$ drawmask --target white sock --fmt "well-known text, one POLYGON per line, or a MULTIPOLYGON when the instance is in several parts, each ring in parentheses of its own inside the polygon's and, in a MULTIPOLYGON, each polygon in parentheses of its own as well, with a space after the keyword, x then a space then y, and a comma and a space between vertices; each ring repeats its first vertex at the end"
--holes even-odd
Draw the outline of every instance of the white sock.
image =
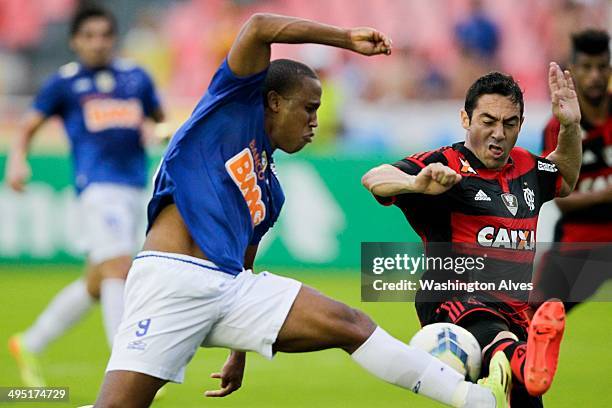
POLYGON ((110 278, 102 280, 100 290, 100 299, 102 308, 103 320, 109 346, 112 348, 114 338, 122 318, 124 303, 124 292, 125 280, 118 278, 110 278))
MULTIPOLYGON (((470 392, 472 387, 481 388, 468 382, 456 371, 424 351, 408 345, 394 338, 381 328, 377 327, 370 337, 352 354, 352 358, 365 369, 376 376, 388 382, 413 391, 448 405, 456 407, 465 407, 468 401, 468 394, 470 394, 469 401, 474 401, 474 392, 470 392)), ((484 390, 485 394, 489 393, 491 397, 490 404, 484 405, 467 405, 471 407, 495 407, 493 396, 488 390, 484 390)))
POLYGON ((30 352, 39 353, 43 351, 50 342, 54 340, 66 331, 84 316, 94 303, 94 300, 88 292, 84 280, 79 279, 61 290, 48 305, 39 316, 33 325, 24 333, 23 338, 24 345, 30 352))
POLYGON ((484 387, 471 383, 467 383, 469 387, 469 390, 465 400, 465 404, 461 407, 496 407, 496 401, 494 396, 490 390, 484 387))

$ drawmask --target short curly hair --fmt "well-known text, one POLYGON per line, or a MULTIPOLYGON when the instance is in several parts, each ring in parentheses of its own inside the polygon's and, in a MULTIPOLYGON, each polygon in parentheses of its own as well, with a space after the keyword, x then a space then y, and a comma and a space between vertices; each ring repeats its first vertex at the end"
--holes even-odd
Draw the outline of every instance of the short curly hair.
POLYGON ((271 62, 265 79, 263 93, 265 107, 268 106, 267 96, 270 91, 274 91, 281 95, 285 96, 294 90, 301 82, 302 78, 306 77, 319 80, 318 76, 312 68, 300 62, 288 59, 279 59, 271 62))

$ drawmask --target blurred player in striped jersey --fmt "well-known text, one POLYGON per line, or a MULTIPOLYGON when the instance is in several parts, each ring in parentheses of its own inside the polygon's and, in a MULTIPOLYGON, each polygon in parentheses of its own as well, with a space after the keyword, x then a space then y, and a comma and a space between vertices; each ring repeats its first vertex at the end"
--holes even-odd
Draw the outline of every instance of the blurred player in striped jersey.
MULTIPOLYGON (((552 296, 565 300, 567 311, 593 295, 604 282, 612 277, 612 96, 608 89, 611 77, 609 34, 601 30, 589 29, 572 35, 571 70, 574 77, 582 115, 581 121, 583 158, 576 190, 567 197, 554 199, 562 214, 555 227, 554 241, 561 243, 543 256, 535 281, 538 297, 531 300, 539 301, 552 296), (583 246, 578 243, 592 243, 583 246)), ((543 155, 550 153, 557 143, 559 123, 553 116, 543 131, 543 155)))
POLYGON ((74 170, 74 181, 85 226, 87 249, 87 270, 85 278, 77 280, 59 292, 31 327, 9 339, 10 351, 17 361, 23 381, 27 386, 43 386, 44 382, 36 357, 49 343, 67 330, 85 314, 97 299, 101 302, 107 339, 111 346, 122 315, 124 283, 138 239, 138 227, 143 211, 143 193, 147 178, 147 166, 141 127, 146 117, 161 123, 163 115, 154 86, 148 74, 142 69, 126 61, 113 58, 113 50, 116 40, 116 18, 108 11, 93 6, 78 10, 71 23, 70 44, 79 61, 64 65, 45 82, 25 119, 23 128, 12 144, 6 170, 6 179, 11 188, 22 192, 30 175, 27 154, 31 139, 44 122, 52 116, 61 117, 69 140, 74 170))

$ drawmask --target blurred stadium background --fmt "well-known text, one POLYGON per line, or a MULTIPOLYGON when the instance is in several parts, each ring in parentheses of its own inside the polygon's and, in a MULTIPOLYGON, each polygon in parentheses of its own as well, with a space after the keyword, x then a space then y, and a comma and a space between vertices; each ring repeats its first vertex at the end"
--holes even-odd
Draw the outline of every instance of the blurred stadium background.
MULTIPOLYGON (((359 301, 359 253, 361 241, 412 241, 416 238, 399 211, 381 209, 359 185, 361 174, 374 165, 463 139, 458 117, 466 89, 476 77, 491 70, 503 70, 518 79, 526 94, 526 119, 518 144, 539 152, 541 131, 550 114, 546 82, 547 64, 551 59, 563 64, 568 61, 569 33, 587 27, 612 28, 612 3, 605 0, 278 0, 98 0, 118 16, 120 32, 119 54, 143 65, 155 79, 172 126, 177 128, 188 116, 232 42, 242 22, 253 12, 264 11, 300 16, 343 26, 369 25, 392 36, 395 48, 392 57, 369 59, 318 46, 274 46, 273 57, 297 58, 315 67, 323 79, 324 93, 316 141, 307 151, 289 159, 278 153, 279 173, 288 197, 282 218, 262 245, 259 267, 295 276, 331 295, 370 312, 388 331, 407 341, 418 327, 411 304, 364 304, 359 301)), ((32 149, 33 180, 25 194, 19 195, 0 185, 0 342, 27 326, 57 290, 77 276, 82 258, 79 236, 80 220, 70 184, 71 170, 61 123, 52 121, 39 132, 32 149)), ((204 351, 190 366, 185 387, 171 386, 168 397, 158 406, 312 406, 331 407, 354 406, 436 406, 369 378, 339 352, 280 357, 273 364, 254 356, 248 364, 244 390, 225 400, 202 401, 202 391, 214 386, 207 374, 221 366, 226 352, 204 351)), ((0 169, 4 169, 7 147, 32 99, 45 77, 73 58, 67 44, 68 22, 79 0, 0 0, 0 169)), ((608 368, 612 363, 608 339, 611 305, 590 303, 571 314, 558 377, 547 399, 552 407, 612 406, 612 399, 603 390, 612 384, 608 368)), ((43 360, 50 384, 71 387, 72 406, 93 402, 108 354, 99 317, 93 315, 50 348, 43 360)), ((4 347, 0 348, 0 386, 19 385, 15 366, 4 347)), ((554 207, 541 221, 539 240, 550 240, 554 207)), ((164 146, 151 144, 151 167, 155 166, 164 146)))

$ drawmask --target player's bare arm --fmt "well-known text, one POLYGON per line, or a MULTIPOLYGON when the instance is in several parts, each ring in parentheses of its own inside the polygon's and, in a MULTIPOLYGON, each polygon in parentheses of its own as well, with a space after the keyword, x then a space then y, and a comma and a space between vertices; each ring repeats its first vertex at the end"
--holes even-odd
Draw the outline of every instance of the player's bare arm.
MULTIPOLYGON (((221 380, 220 389, 212 391, 206 391, 205 396, 210 397, 223 397, 239 389, 242 383, 246 361, 246 353, 240 351, 232 350, 221 371, 217 373, 212 373, 210 378, 217 378, 221 380)), ((244 258, 244 268, 252 270, 258 247, 258 245, 251 245, 247 247, 244 258)))
MULTIPOLYGON (((223 397, 237 390, 241 385, 244 373, 244 369, 246 362, 246 353, 240 351, 232 350, 222 369, 219 373, 212 373, 210 378, 217 378, 221 379, 220 389, 213 391, 208 391, 204 394, 209 397, 223 397)), ((244 269, 253 269, 254 261, 257 253, 258 245, 251 245, 247 247, 244 258, 244 269)))
POLYGON ((21 132, 18 133, 16 138, 12 141, 6 166, 6 180, 9 186, 15 191, 23 191, 26 183, 29 179, 31 175, 31 170, 27 160, 27 156, 31 140, 36 132, 42 125, 45 121, 47 117, 36 111, 31 111, 25 116, 21 132))
POLYGON ((383 34, 376 30, 364 27, 345 29, 308 20, 272 14, 258 13, 250 17, 239 33, 229 53, 228 62, 230 68, 237 76, 246 76, 263 71, 270 63, 270 45, 274 43, 315 43, 347 49, 364 55, 391 54, 391 40, 383 34))
POLYGON ((449 167, 439 163, 432 163, 425 167, 415 176, 407 174, 392 165, 386 164, 376 167, 367 172, 362 178, 362 183, 364 187, 377 196, 388 197, 408 193, 419 193, 433 195, 441 194, 447 191, 461 180, 461 176, 449 167))
POLYGON ((559 120, 560 126, 557 148, 546 157, 555 164, 563 178, 560 196, 568 196, 573 190, 577 180, 581 164, 582 152, 580 125, 581 113, 572 77, 569 71, 563 72, 556 63, 551 62, 549 69, 549 86, 551 95, 553 115, 559 120))
POLYGON ((592 207, 593 206, 612 202, 612 187, 607 186, 605 189, 598 191, 590 191, 586 193, 575 191, 566 197, 554 199, 557 206, 562 213, 569 213, 574 211, 592 207))
POLYGON ((149 145, 155 145, 161 142, 168 142, 171 138, 175 129, 166 121, 167 117, 164 111, 161 107, 156 108, 147 118, 154 124, 152 132, 143 132, 144 144, 149 145))
POLYGON ((258 245, 249 245, 246 250, 244 258, 244 268, 253 270, 254 263, 256 256, 258 248, 258 245))

